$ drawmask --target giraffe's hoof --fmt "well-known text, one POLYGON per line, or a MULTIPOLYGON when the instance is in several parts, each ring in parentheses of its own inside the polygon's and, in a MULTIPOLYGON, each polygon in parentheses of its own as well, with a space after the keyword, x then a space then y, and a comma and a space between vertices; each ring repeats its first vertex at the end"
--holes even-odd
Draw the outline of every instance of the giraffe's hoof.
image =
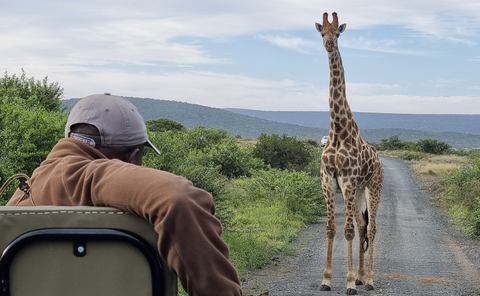
POLYGON ((375 290, 373 289, 375 288, 371 285, 366 285, 365 287, 367 291, 375 290))
POLYGON ((331 287, 327 285, 321 285, 321 289, 319 290, 324 291, 331 291, 331 287))
POLYGON ((363 285, 363 282, 360 280, 356 280, 355 283, 355 285, 363 285))
POLYGON ((355 289, 347 289, 347 293, 345 294, 350 295, 356 295, 357 294, 357 290, 355 289))

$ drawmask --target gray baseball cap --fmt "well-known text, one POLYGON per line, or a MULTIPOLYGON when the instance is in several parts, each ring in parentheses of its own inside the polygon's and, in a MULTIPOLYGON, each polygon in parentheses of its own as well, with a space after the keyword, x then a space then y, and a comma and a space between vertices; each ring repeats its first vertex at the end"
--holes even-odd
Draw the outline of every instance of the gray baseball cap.
POLYGON ((69 115, 65 130, 65 138, 74 138, 91 145, 95 147, 126 147, 144 144, 152 148, 156 153, 160 154, 159 150, 149 141, 145 123, 143 118, 138 112, 137 108, 130 102, 124 98, 112 95, 108 93, 87 96, 79 101, 78 101, 71 111, 69 115), (100 131, 100 137, 74 134, 70 131, 72 126, 80 123, 90 124, 94 126, 100 131))

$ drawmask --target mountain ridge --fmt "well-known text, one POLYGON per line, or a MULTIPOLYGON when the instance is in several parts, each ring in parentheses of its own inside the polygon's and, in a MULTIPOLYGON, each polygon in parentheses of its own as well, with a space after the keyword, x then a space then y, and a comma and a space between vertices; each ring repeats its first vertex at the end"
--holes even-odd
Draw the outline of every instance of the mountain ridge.
MULTIPOLYGON (((323 135, 328 135, 330 124, 328 112, 316 111, 294 111, 306 118, 302 121, 288 118, 286 111, 263 111, 251 110, 247 112, 238 110, 249 110, 247 109, 222 109, 175 101, 142 98, 124 97, 135 105, 145 120, 155 119, 165 117, 181 123, 187 128, 202 126, 225 129, 233 135, 256 138, 262 133, 294 136, 298 138, 314 139, 319 142, 323 135), (306 122, 307 118, 311 122, 309 126, 306 122), (262 118, 258 116, 276 119, 276 120, 262 118), (290 122, 285 122, 287 118, 290 122)), ((458 131, 467 129, 462 126, 473 123, 460 121, 456 124, 460 127, 455 129, 455 121, 458 117, 449 116, 442 118, 428 116, 422 118, 407 117, 402 125, 402 120, 382 113, 354 113, 354 117, 359 125, 362 137, 369 142, 379 142, 392 136, 396 135, 403 141, 415 141, 428 138, 446 142, 455 148, 480 148, 480 130, 477 135, 458 131), (443 126, 450 126, 449 130, 440 131, 438 121, 443 122, 443 126), (408 118, 414 118, 413 124, 408 122, 408 118), (419 124, 421 118, 424 121, 424 125, 419 124), (453 120, 450 124, 445 118, 453 120), (429 120, 434 117, 437 121, 429 120)), ((68 111, 79 99, 62 100, 68 111)), ((476 122, 477 117, 468 119, 476 122)), ((478 120, 480 127, 480 114, 478 120)))

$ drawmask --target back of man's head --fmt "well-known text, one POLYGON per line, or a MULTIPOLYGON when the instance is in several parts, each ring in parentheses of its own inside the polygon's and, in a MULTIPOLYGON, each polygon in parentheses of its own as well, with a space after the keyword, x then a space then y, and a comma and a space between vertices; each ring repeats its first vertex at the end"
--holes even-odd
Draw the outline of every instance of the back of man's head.
POLYGON ((158 149, 149 141, 145 124, 143 119, 134 105, 126 99, 106 93, 104 94, 94 95, 88 96, 82 99, 74 106, 69 115, 65 131, 65 137, 79 140, 89 145, 98 149, 105 148, 124 148, 135 147, 141 145, 149 146, 159 153, 158 149))

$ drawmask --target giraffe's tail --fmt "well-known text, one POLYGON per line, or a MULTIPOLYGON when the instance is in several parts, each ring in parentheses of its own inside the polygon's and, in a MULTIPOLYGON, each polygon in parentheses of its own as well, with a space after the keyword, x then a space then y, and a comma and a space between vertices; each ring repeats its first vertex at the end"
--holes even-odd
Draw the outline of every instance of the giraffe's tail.
POLYGON ((363 218, 365 222, 364 231, 364 241, 362 246, 363 248, 363 252, 365 252, 368 250, 369 244, 367 232, 368 220, 368 208, 366 208, 364 212, 361 214, 363 214, 363 218))

